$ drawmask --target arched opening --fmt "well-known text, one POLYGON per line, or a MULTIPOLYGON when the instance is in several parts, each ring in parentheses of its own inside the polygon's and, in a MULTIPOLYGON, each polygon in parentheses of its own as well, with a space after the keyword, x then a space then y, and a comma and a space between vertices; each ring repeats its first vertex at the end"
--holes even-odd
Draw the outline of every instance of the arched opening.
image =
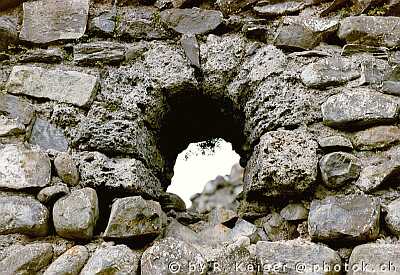
POLYGON ((197 92, 187 96, 172 97, 168 99, 169 111, 164 118, 160 134, 159 147, 166 163, 164 173, 165 178, 163 184, 165 189, 182 197, 189 208, 191 204, 190 196, 202 192, 206 184, 219 176, 229 175, 234 164, 240 163, 244 167, 249 153, 246 146, 246 139, 244 135, 244 115, 230 100, 221 97, 217 98, 197 92), (190 153, 194 154, 191 159, 190 153), (200 151, 205 148, 204 152, 200 151))
POLYGON ((230 175, 233 166, 239 163, 240 156, 232 149, 232 144, 222 139, 216 139, 211 142, 192 143, 182 152, 178 156, 174 168, 174 175, 171 181, 171 185, 168 187, 167 191, 175 194, 182 198, 185 202, 187 207, 191 207, 191 197, 196 194, 206 192, 205 188, 207 183, 213 180, 219 176, 225 176, 230 175))

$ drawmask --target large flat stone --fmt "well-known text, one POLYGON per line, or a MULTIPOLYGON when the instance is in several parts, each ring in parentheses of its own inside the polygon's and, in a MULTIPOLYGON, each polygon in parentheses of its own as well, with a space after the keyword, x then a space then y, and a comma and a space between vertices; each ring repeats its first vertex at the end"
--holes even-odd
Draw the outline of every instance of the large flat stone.
POLYGON ((262 274, 300 274, 327 275, 337 275, 341 274, 340 270, 341 264, 340 256, 333 250, 326 246, 298 239, 296 240, 273 242, 259 241, 256 246, 256 253, 258 262, 262 269, 262 274), (334 272, 335 268, 339 268, 339 270, 334 272))
POLYGON ((47 208, 34 198, 17 195, 4 195, 6 194, 0 196, 0 234, 2 235, 7 234, 20 233, 33 236, 46 236, 48 232, 48 228, 49 212, 47 208))
POLYGON ((39 67, 29 66, 15 66, 12 71, 6 84, 6 88, 9 93, 20 95, 26 95, 38 98, 45 98, 61 102, 68 103, 81 107, 86 106, 94 96, 97 84, 97 77, 76 71, 52 70, 47 70, 39 67))
POLYGON ((311 239, 319 241, 367 241, 374 240, 378 237, 379 231, 380 207, 379 203, 374 199, 365 195, 348 195, 344 196, 328 197, 323 200, 314 200, 311 205, 308 221, 308 228, 311 239))
POLYGON ((357 246, 353 250, 349 260, 349 270, 348 275, 372 275, 391 274, 395 275, 399 274, 400 266, 400 246, 397 244, 386 244, 372 243, 370 244, 365 244, 357 246))
POLYGON ((340 38, 347 41, 347 43, 354 43, 373 46, 378 46, 395 47, 400 45, 400 31, 397 27, 400 23, 400 18, 396 17, 372 16, 351 16, 342 20, 338 32, 339 39, 340 38))
POLYGON ((331 96, 321 107, 322 111, 324 124, 325 124, 334 128, 348 128, 352 129, 356 128, 365 127, 378 124, 387 124, 395 121, 397 117, 399 109, 398 103, 392 98, 377 92, 366 90, 354 90, 352 91, 347 91, 331 96))
POLYGON ((118 199, 114 202, 112 207, 109 221, 103 237, 117 239, 130 239, 142 240, 146 238, 153 238, 160 234, 164 224, 166 224, 166 216, 162 210, 160 204, 157 202, 149 200, 145 200, 141 196, 130 197, 118 199))
POLYGON ((244 179, 245 185, 245 192, 261 194, 268 196, 278 196, 302 193, 308 189, 316 180, 318 172, 317 142, 313 140, 311 136, 305 132, 281 130, 282 131, 273 131, 263 135, 252 156, 247 166, 246 174, 244 179))
POLYGON ((79 274, 82 275, 105 274, 138 274, 139 264, 141 255, 139 253, 132 250, 125 245, 117 245, 115 246, 101 247, 96 250, 90 258, 87 263, 79 274))
POLYGON ((40 270, 46 266, 51 262, 53 255, 53 246, 49 243, 37 243, 33 244, 29 244, 24 246, 18 245, 9 247, 6 251, 7 255, 0 263, 0 273, 5 275, 18 274, 40 274, 40 270))
POLYGON ((89 5, 89 0, 76 1, 74 0, 38 0, 40 1, 26 2, 23 4, 24 14, 23 26, 19 37, 23 40, 35 43, 46 43, 59 40, 73 39, 77 39, 83 36, 85 32, 88 17, 89 5))
POLYGON ((382 149, 394 144, 400 142, 400 131, 399 127, 395 126, 378 126, 361 131, 354 134, 352 141, 355 148, 359 150, 367 150, 382 149))
POLYGON ((72 192, 68 195, 60 199, 54 204, 53 211, 53 220, 55 229, 57 234, 65 238, 88 240, 92 238, 99 214, 98 201, 97 195, 95 190, 90 188, 84 188, 72 192))
POLYGON ((183 34, 194 34, 192 35, 203 34, 209 32, 215 29, 222 23, 223 19, 222 13, 220 11, 208 10, 203 10, 196 8, 191 9, 171 9, 160 12, 160 17, 163 23, 177 32, 183 34))
POLYGON ((50 184, 51 168, 50 161, 48 156, 36 149, 30 149, 22 145, 8 145, 0 150, 0 187, 19 190, 20 189, 45 187, 50 184))

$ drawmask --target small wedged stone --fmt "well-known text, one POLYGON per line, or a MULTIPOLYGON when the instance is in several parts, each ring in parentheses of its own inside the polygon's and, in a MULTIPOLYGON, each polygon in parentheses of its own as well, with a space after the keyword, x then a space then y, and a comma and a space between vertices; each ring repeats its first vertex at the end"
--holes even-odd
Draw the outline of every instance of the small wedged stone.
POLYGON ((361 162, 358 158, 351 154, 343 152, 334 152, 324 156, 319 162, 319 165, 323 181, 325 185, 331 188, 337 188, 349 183, 358 179, 361 171, 361 162))
POLYGON ((328 126, 341 129, 352 128, 358 128, 372 126, 378 124, 387 124, 395 121, 398 115, 399 107, 397 102, 392 98, 377 92, 366 90, 355 90, 351 91, 347 91, 331 96, 321 107, 323 118, 323 122, 328 126))
POLYGON ((383 46, 391 48, 400 45, 400 31, 396 28, 392 28, 400 23, 400 18, 396 17, 374 16, 350 16, 341 21, 340 27, 338 31, 338 35, 340 39, 346 40, 347 43, 360 44, 372 46, 383 46))
POLYGON ((367 166, 363 168, 358 179, 355 183, 358 188, 367 193, 375 190, 386 183, 400 175, 400 165, 393 161, 386 161, 379 164, 367 166))
POLYGON ((39 274, 39 271, 50 263, 53 257, 53 246, 49 243, 37 243, 33 244, 29 244, 24 246, 18 245, 9 247, 6 252, 8 255, 4 259, 0 261, 0 273, 5 275, 20 274, 39 274))
MULTIPOLYGON (((107 274, 120 274, 133 275, 137 274, 139 268, 140 256, 139 252, 134 251, 125 245, 116 245, 114 246, 102 247, 98 248, 90 258, 80 273, 80 275, 107 274)), ((148 274, 153 274, 151 273, 145 273, 148 274)))
POLYGON ((182 198, 177 195, 173 193, 166 192, 160 196, 160 198, 159 202, 164 212, 166 213, 172 210, 179 212, 187 211, 186 210, 186 205, 182 198))
POLYGON ((381 149, 386 148, 396 143, 400 142, 400 129, 396 126, 379 126, 371 128, 355 133, 352 139, 355 148, 359 150, 370 150, 381 149))
POLYGON ((134 40, 154 40, 169 39, 170 35, 168 31, 159 24, 155 19, 159 17, 159 12, 156 8, 152 7, 146 7, 140 6, 138 7, 130 8, 121 12, 118 12, 117 18, 119 18, 120 23, 116 28, 116 32, 117 36, 123 39, 134 40))
POLYGON ((64 135, 64 131, 61 129, 51 124, 47 121, 40 118, 36 118, 36 119, 31 132, 29 143, 35 145, 39 146, 43 150, 54 150, 58 151, 63 152, 67 151, 69 147, 69 143, 64 135))
POLYGON ((55 185, 43 188, 37 195, 37 199, 42 203, 46 204, 52 202, 54 202, 61 197, 65 195, 69 194, 69 189, 67 186, 60 184, 56 185, 55 185))
POLYGON ((353 150, 353 146, 350 140, 347 138, 343 136, 336 135, 334 136, 330 136, 318 139, 318 142, 321 148, 325 151, 349 151, 353 150))
POLYGON ((116 28, 116 19, 117 15, 115 10, 111 10, 113 11, 107 11, 102 13, 98 16, 94 17, 89 23, 88 27, 90 32, 98 34, 107 36, 111 36, 113 35, 116 28))
POLYGON ((166 216, 158 202, 146 200, 139 196, 129 197, 118 199, 113 203, 109 220, 107 227, 104 233, 104 238, 121 239, 130 239, 141 240, 149 238, 153 238, 159 235, 163 227, 166 223, 166 216))
POLYGON ((217 0, 216 3, 222 12, 226 15, 237 13, 251 5, 257 2, 257 0, 217 0))
POLYGON ((22 63, 60 63, 63 61, 64 57, 62 50, 58 48, 51 48, 47 49, 37 49, 29 50, 20 56, 19 55, 18 60, 22 63))
POLYGON ((0 187, 18 190, 30 188, 36 188, 45 187, 50 184, 51 170, 50 160, 46 154, 37 149, 32 149, 22 145, 7 145, 0 149, 0 187))
POLYGON ((59 199, 54 205, 53 210, 53 220, 55 229, 58 235, 65 238, 89 240, 92 238, 94 229, 99 215, 98 200, 97 195, 95 190, 90 188, 83 188, 72 192, 68 195, 59 199))
POLYGON ((17 18, 9 16, 0 16, 0 50, 4 50, 8 48, 10 45, 14 44, 18 41, 17 22, 17 18))
POLYGON ((296 274, 301 273, 317 275, 337 275, 341 274, 340 270, 341 264, 341 259, 338 253, 326 246, 299 239, 295 240, 272 242, 261 241, 257 243, 256 248, 257 261, 261 266, 263 274, 268 274, 272 271, 276 274, 296 274), (340 271, 334 271, 337 267, 340 271))
POLYGON ((341 85, 360 76, 359 72, 350 59, 343 58, 331 57, 332 58, 327 58, 308 65, 304 69, 301 74, 301 79, 304 85, 308 87, 317 88, 323 88, 329 86, 341 85))
POLYGON ((382 85, 382 87, 381 91, 386 94, 397 96, 400 96, 400 81, 384 81, 382 85))
POLYGON ((169 237, 156 242, 143 253, 141 261, 141 270, 142 274, 162 275, 171 273, 171 268, 173 273, 180 274, 206 274, 207 269, 207 265, 206 261, 200 252, 195 247, 180 240, 169 237))
POLYGON ((70 186, 76 186, 79 182, 79 172, 74 161, 70 155, 66 153, 61 153, 57 155, 57 156, 54 160, 54 164, 56 171, 58 175, 64 183, 68 184, 70 186))
POLYGON ((34 198, 18 195, 2 195, 0 197, 0 234, 2 235, 7 234, 20 233, 32 236, 46 236, 48 232, 49 224, 48 226, 49 212, 47 208, 34 198))
POLYGON ((337 30, 338 26, 338 21, 330 19, 309 17, 303 18, 292 16, 288 16, 283 19, 283 26, 279 30, 277 35, 274 40, 273 44, 278 47, 280 47, 298 50, 310 50, 314 48, 320 44, 329 35, 337 30))
POLYGON ((351 55, 359 53, 366 53, 364 52, 370 53, 376 57, 383 57, 388 56, 388 48, 384 47, 377 47, 365 45, 355 44, 346 44, 343 48, 341 54, 342 55, 344 56, 351 55))
POLYGON ((378 237, 379 231, 380 205, 377 200, 368 196, 361 194, 355 194, 343 196, 335 196, 328 197, 322 200, 314 200, 311 204, 308 222, 308 230, 312 240, 329 242, 338 241, 373 241, 378 237))
POLYGON ((196 8, 191 9, 170 9, 162 11, 160 15, 161 20, 165 25, 179 33, 183 34, 192 35, 204 34, 214 30, 223 22, 223 16, 220 11, 210 10, 203 10, 196 8))
POLYGON ((100 42, 95 42, 75 45, 73 50, 74 54, 74 62, 79 65, 93 65, 97 63, 102 64, 117 64, 122 62, 125 58, 125 47, 119 43, 104 41, 100 42))
POLYGON ((194 35, 183 35, 180 40, 180 43, 184 51, 186 56, 192 65, 198 68, 200 68, 200 53, 198 41, 194 35))
POLYGON ((20 39, 26 41, 36 43, 47 43, 59 40, 79 39, 83 36, 86 30, 89 8, 89 0, 76 1, 72 0, 38 0, 40 1, 28 2, 23 3, 24 17, 22 29, 20 35, 20 39))
POLYGON ((295 238, 296 234, 296 225, 290 223, 286 220, 279 214, 274 212, 258 220, 263 229, 267 237, 266 240, 275 241, 287 240, 295 238))
POLYGON ((392 68, 386 60, 382 60, 378 58, 375 58, 371 60, 366 60, 361 62, 361 76, 359 80, 359 84, 357 85, 367 85, 374 84, 379 85, 385 80, 389 78, 392 72, 392 68))
POLYGON ((271 16, 269 17, 286 15, 296 13, 300 11, 305 8, 305 4, 303 2, 295 1, 286 1, 284 2, 271 4, 259 6, 254 7, 254 10, 259 14, 263 16, 271 16))
POLYGON ((0 112, 11 118, 14 118, 25 125, 28 125, 32 120, 34 116, 34 108, 32 104, 26 100, 12 95, 4 94, 0 94, 0 112))
POLYGON ((349 267, 356 267, 349 269, 348 275, 367 275, 390 274, 397 274, 400 266, 400 247, 398 244, 370 243, 368 244, 363 244, 355 247, 352 252, 349 261, 349 267))
POLYGON ((400 199, 396 199, 387 206, 387 214, 385 217, 385 221, 387 226, 393 235, 400 236, 400 199))
POLYGON ((94 96, 96 89, 98 80, 97 77, 76 71, 52 70, 48 70, 43 68, 31 66, 14 66, 7 83, 6 88, 9 93, 20 95, 26 95, 38 98, 44 98, 61 102, 68 103, 81 107, 88 105, 94 96))
POLYGON ((308 133, 301 131, 293 131, 281 130, 267 133, 262 136, 258 145, 256 146, 252 156, 247 166, 244 180, 245 184, 245 192, 250 193, 255 192, 260 195, 271 196, 279 196, 302 193, 308 189, 316 180, 318 172, 318 162, 317 151, 318 145, 308 133))
POLYGON ((308 217, 308 211, 304 206, 303 204, 299 203, 291 203, 284 207, 280 212, 280 216, 284 219, 288 221, 293 221, 306 220, 308 217))
POLYGON ((64 253, 60 256, 53 262, 50 265, 45 271, 42 275, 78 275, 81 270, 89 257, 88 249, 84 246, 78 245, 69 249, 64 253))

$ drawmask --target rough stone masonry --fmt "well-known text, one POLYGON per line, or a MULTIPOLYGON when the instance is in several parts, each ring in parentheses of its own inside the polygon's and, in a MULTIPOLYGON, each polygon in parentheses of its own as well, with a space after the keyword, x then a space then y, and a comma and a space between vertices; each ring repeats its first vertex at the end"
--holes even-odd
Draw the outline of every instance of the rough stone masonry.
POLYGON ((400 0, 334 0, 329 1, 309 0, 44 0, 10 1, 0 0, 0 274, 90 275, 97 274, 311 274, 315 275, 350 274, 400 274, 400 126, 400 0), (167 192, 177 155, 192 142, 205 141, 220 137, 230 142, 242 159, 229 176, 219 177, 207 183, 202 193, 194 195, 189 210, 179 196, 167 192))

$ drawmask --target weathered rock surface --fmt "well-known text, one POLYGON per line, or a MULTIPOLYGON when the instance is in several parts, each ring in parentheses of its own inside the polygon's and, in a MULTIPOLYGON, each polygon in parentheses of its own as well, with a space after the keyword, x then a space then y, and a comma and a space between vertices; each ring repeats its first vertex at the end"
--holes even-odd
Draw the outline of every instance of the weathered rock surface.
POLYGON ((117 245, 115 246, 101 247, 96 250, 82 270, 80 274, 82 275, 103 274, 126 274, 132 275, 137 274, 139 266, 140 254, 130 249, 125 245, 117 245))
POLYGON ((222 12, 226 15, 239 12, 252 4, 257 2, 257 0, 217 0, 216 3, 219 7, 222 12))
POLYGON ((114 202, 112 207, 109 221, 103 237, 117 239, 131 239, 142 240, 148 238, 153 238, 160 234, 163 227, 166 223, 166 216, 158 202, 146 200, 139 196, 129 197, 118 199, 114 202))
POLYGON ((257 259, 264 268, 263 274, 267 274, 273 271, 277 274, 295 274, 299 271, 297 263, 302 263, 301 272, 309 274, 324 275, 333 274, 338 275, 341 271, 333 271, 335 266, 340 267, 341 265, 341 260, 338 253, 328 247, 306 241, 298 240, 292 240, 294 241, 278 242, 268 242, 262 241, 257 243, 256 249, 257 259))
POLYGON ((354 79, 360 76, 360 74, 355 67, 353 63, 350 59, 340 58, 329 58, 318 61, 309 65, 302 71, 301 76, 302 82, 308 87, 313 87, 322 88, 328 86, 339 85, 345 83, 350 80, 354 79))
POLYGON ((395 126, 377 126, 379 127, 374 127, 366 130, 355 133, 353 137, 353 143, 355 148, 359 150, 367 150, 382 149, 388 147, 393 144, 400 142, 400 129, 395 126))
POLYGON ((206 262, 201 253, 194 247, 182 241, 172 238, 166 238, 156 242, 143 253, 141 261, 141 272, 144 274, 151 274, 158 275, 171 273, 171 267, 173 273, 180 274, 205 274, 207 270, 206 262))
POLYGON ((278 241, 285 240, 294 239, 296 235, 296 226, 293 224, 291 224, 285 220, 278 213, 274 212, 260 219, 259 222, 266 234, 267 240, 272 241, 278 241))
POLYGON ((163 211, 167 213, 168 211, 172 210, 176 211, 181 212, 186 210, 186 205, 182 198, 177 195, 173 193, 166 192, 160 196, 160 200, 159 202, 163 210, 163 211))
POLYGON ((341 23, 338 32, 338 37, 346 41, 348 43, 354 43, 375 46, 395 47, 400 45, 400 32, 392 27, 400 24, 400 19, 396 17, 365 16, 352 16, 344 19, 341 23))
POLYGON ((341 241, 352 240, 365 241, 374 240, 378 237, 379 231, 380 205, 375 199, 364 195, 349 195, 347 196, 328 197, 323 200, 314 200, 311 205, 308 221, 308 228, 310 236, 313 240, 328 241, 341 241))
POLYGON ((17 119, 13 119, 0 116, 0 137, 7 137, 16 136, 20 135, 25 134, 26 129, 25 125, 20 122, 19 123, 17 119))
POLYGON ((32 120, 34 115, 34 109, 33 105, 28 102, 28 101, 18 97, 12 95, 4 94, 0 94, 0 112, 6 115, 11 118, 15 118, 19 121, 25 125, 29 124, 32 120))
POLYGON ((357 246, 353 249, 349 262, 350 267, 354 266, 359 268, 352 269, 347 273, 350 275, 357 275, 366 274, 371 275, 387 273, 391 273, 396 274, 400 265, 399 258, 399 245, 395 244, 385 244, 374 243, 370 244, 365 244, 357 246), (365 268, 360 268, 363 264, 365 268))
POLYGON ((315 182, 317 175, 318 158, 317 153, 318 143, 314 141, 310 135, 305 132, 299 131, 291 131, 284 130, 270 132, 262 136, 248 164, 244 180, 245 184, 245 191, 249 193, 256 192, 268 196, 280 196, 301 193, 305 191, 315 182))
POLYGON ((37 198, 40 202, 46 204, 51 202, 55 202, 58 199, 65 195, 69 194, 69 189, 66 185, 58 184, 59 185, 54 185, 47 187, 44 188, 38 193, 37 198))
POLYGON ((62 180, 62 181, 70 186, 75 186, 78 184, 79 180, 79 172, 76 166, 75 162, 69 154, 65 153, 61 153, 57 155, 57 156, 54 160, 54 166, 58 175, 62 180))
POLYGON ((31 149, 22 145, 7 145, 0 150, 0 187, 19 190, 21 189, 45 187, 50 183, 51 170, 50 161, 47 155, 37 149, 31 149))
POLYGON ((305 220, 308 218, 308 211, 304 206, 303 204, 299 203, 291 203, 293 204, 289 204, 282 209, 280 213, 280 216, 284 219, 288 221, 292 221, 305 220))
POLYGON ((361 127, 367 127, 372 125, 389 123, 394 121, 398 114, 399 107, 397 102, 393 99, 379 93, 366 90, 354 90, 352 91, 346 91, 330 97, 321 107, 323 116, 324 123, 329 126, 336 128, 361 127))
POLYGON ((74 39, 81 38, 85 33, 89 9, 89 0, 85 0, 77 2, 73 0, 39 0, 41 1, 30 2, 26 2, 23 4, 24 14, 23 26, 19 37, 23 40, 35 43, 47 43, 59 40, 74 39))
POLYGON ((58 151, 63 152, 68 150, 69 146, 68 142, 65 136, 63 130, 51 124, 47 121, 37 117, 33 126, 29 142, 31 144, 39 146, 43 150, 49 150, 49 149, 58 151))
POLYGON ((399 236, 400 234, 400 199, 396 199, 387 206, 387 214, 385 218, 385 221, 387 225, 390 230, 394 235, 399 236))
POLYGON ((84 188, 72 192, 68 195, 60 199, 54 204, 53 211, 53 220, 55 229, 58 235, 66 238, 79 239, 92 239, 94 229, 99 215, 98 200, 97 195, 95 190, 90 188, 84 188))
POLYGON ((334 152, 324 156, 319 162, 319 166, 321 171, 322 178, 325 184, 326 185, 331 188, 337 188, 349 183, 349 182, 357 180, 361 171, 361 162, 358 158, 351 154, 343 152, 334 152))
POLYGON ((9 93, 20 95, 26 95, 38 98, 44 98, 61 102, 68 103, 81 107, 85 106, 89 103, 95 94, 97 83, 97 77, 76 71, 52 70, 47 70, 39 67, 27 66, 15 66, 12 71, 6 86, 9 93))
POLYGON ((203 10, 194 8, 192 9, 169 9, 161 12, 160 15, 161 20, 165 25, 179 33, 183 34, 194 35, 207 33, 213 30, 219 26, 222 22, 223 17, 221 12, 217 11, 209 10, 203 10))
POLYGON ((393 178, 397 177, 400 173, 400 165, 395 161, 389 161, 391 160, 374 165, 370 165, 363 168, 358 179, 354 184, 363 191, 368 193, 375 190, 381 186, 388 182, 393 178))
POLYGON ((198 68, 200 68, 200 50, 198 42, 195 36, 196 35, 183 35, 181 38, 180 42, 186 56, 192 65, 198 68))
POLYGON ((22 55, 18 57, 18 60, 22 63, 61 63, 64 58, 63 51, 58 48, 50 48, 48 49, 39 49, 29 50, 22 55))
POLYGON ((283 19, 283 24, 274 40, 274 45, 281 47, 298 50, 308 50, 312 49, 317 46, 330 34, 336 31, 338 27, 338 21, 329 19, 321 18, 308 17, 304 18, 291 16, 288 16, 283 19))
POLYGON ((46 270, 42 275, 78 275, 81 270, 89 257, 88 251, 86 247, 78 245, 73 247, 68 250, 54 261, 46 270))
POLYGON ((122 62, 125 58, 125 47, 122 45, 117 43, 104 41, 102 42, 96 42, 84 44, 80 44, 74 47, 74 62, 79 65, 102 64, 116 64, 122 62))
POLYGON ((157 198, 160 196, 162 188, 160 182, 151 171, 144 166, 143 163, 137 160, 125 158, 119 159, 111 159, 102 154, 95 152, 83 153, 79 162, 79 167, 81 179, 81 184, 84 186, 96 188, 97 187, 101 187, 118 192, 122 192, 137 195, 142 195, 145 197, 157 198))
POLYGON ((51 244, 47 243, 37 243, 35 244, 29 244, 25 246, 18 245, 9 247, 7 250, 7 255, 4 259, 0 261, 0 274, 38 274, 41 269, 46 266, 51 262, 53 255, 53 248, 51 244))
POLYGON ((9 45, 11 45, 17 42, 18 41, 17 22, 17 18, 8 16, 0 16, 0 50, 7 49, 9 45))
POLYGON ((106 11, 101 14, 100 15, 93 18, 89 23, 89 31, 92 32, 97 33, 101 35, 111 36, 114 32, 116 27, 116 17, 117 15, 115 10, 111 10, 113 11, 106 11))
POLYGON ((296 1, 285 1, 285 2, 270 4, 258 6, 254 7, 254 10, 261 15, 266 16, 279 16, 291 14, 301 11, 305 7, 304 3, 296 1))
POLYGON ((341 136, 337 135, 339 136, 330 136, 318 139, 318 142, 321 148, 325 151, 349 151, 353 150, 353 145, 349 139, 345 137, 341 136))
POLYGON ((15 195, 2 194, 0 197, 0 234, 4 235, 5 234, 20 233, 35 236, 46 236, 48 233, 48 228, 49 212, 47 208, 38 201, 31 197, 27 197, 15 194, 15 195))

